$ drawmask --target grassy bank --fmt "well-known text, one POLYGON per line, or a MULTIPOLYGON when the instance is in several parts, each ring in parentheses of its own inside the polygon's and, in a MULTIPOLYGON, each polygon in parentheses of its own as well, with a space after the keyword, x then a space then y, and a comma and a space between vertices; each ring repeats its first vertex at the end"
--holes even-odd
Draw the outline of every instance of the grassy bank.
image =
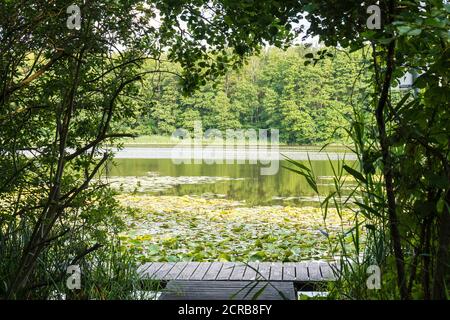
MULTIPOLYGON (((130 147, 166 145, 176 145, 180 141, 174 140, 171 136, 153 135, 144 135, 133 138, 124 138, 117 140, 116 145, 122 145, 126 147, 130 147)), ((319 144, 310 144, 306 145, 294 144, 288 144, 283 142, 279 142, 279 147, 288 147, 306 149, 321 149, 324 145, 323 143, 319 144)), ((333 143, 334 144, 329 144, 323 149, 329 151, 339 151, 348 150, 343 144, 333 143)), ((202 142, 203 145, 221 145, 225 143, 225 138, 223 143, 219 141, 212 139, 203 139, 202 142)), ((233 145, 247 145, 250 143, 248 141, 234 141, 233 145)), ((249 144, 256 146, 263 145, 257 141, 256 141, 249 144)))

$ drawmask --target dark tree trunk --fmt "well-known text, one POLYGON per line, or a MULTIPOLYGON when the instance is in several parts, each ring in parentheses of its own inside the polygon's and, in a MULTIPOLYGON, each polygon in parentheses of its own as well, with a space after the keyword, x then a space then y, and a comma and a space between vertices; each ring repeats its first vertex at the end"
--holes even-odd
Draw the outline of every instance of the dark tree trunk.
POLYGON ((449 209, 450 199, 450 191, 448 191, 446 195, 446 205, 444 205, 444 209, 441 215, 438 219, 439 231, 439 244, 436 261, 434 273, 433 285, 432 298, 435 299, 442 300, 447 299, 446 284, 445 285, 447 271, 449 268, 449 261, 450 225, 450 213, 449 209))

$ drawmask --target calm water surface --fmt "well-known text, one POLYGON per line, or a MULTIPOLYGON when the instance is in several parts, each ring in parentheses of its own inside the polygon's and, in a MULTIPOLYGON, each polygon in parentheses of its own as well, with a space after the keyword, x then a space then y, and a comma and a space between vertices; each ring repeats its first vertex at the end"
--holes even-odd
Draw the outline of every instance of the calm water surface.
MULTIPOLYGON (((261 164, 205 164, 174 164, 171 159, 130 159, 122 158, 114 160, 114 165, 108 167, 108 176, 131 177, 143 177, 155 175, 162 177, 228 177, 234 179, 205 184, 193 183, 176 185, 166 190, 150 192, 157 195, 190 195, 214 197, 224 197, 235 200, 244 201, 250 205, 305 205, 318 204, 313 190, 309 186, 304 178, 282 167, 289 164, 285 161, 281 161, 277 175, 261 176, 261 164)), ((315 160, 310 163, 318 179, 319 188, 324 198, 332 188, 333 167, 338 168, 338 161, 315 160)), ((299 161, 308 166, 308 161, 299 161)), ((353 186, 349 181, 348 190, 353 186)), ((352 164, 352 161, 346 161, 347 164, 352 164)))

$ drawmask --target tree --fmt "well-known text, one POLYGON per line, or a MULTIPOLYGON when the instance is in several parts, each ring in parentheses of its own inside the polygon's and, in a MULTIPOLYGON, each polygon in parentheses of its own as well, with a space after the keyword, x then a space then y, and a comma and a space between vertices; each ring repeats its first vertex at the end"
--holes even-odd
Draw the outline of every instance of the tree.
MULTIPOLYGON (((449 95, 448 76, 449 21, 448 17, 450 6, 444 1, 398 1, 394 0, 380 1, 382 16, 382 30, 369 30, 366 26, 365 7, 351 1, 318 1, 309 2, 304 8, 308 12, 307 19, 312 23, 307 33, 319 36, 326 45, 343 47, 355 50, 363 48, 369 42, 372 49, 373 94, 370 101, 377 126, 356 119, 352 127, 356 140, 355 149, 361 157, 364 190, 369 190, 368 182, 373 180, 376 166, 383 174, 383 179, 380 183, 382 190, 375 199, 373 194, 366 194, 369 206, 376 212, 381 210, 382 219, 387 219, 388 225, 377 223, 375 230, 381 233, 385 226, 389 232, 390 244, 394 254, 399 293, 402 299, 410 298, 414 287, 420 286, 422 298, 443 299, 447 297, 449 261, 450 225, 450 183, 448 155, 450 143, 447 123, 449 119, 447 103, 449 95), (395 85, 395 80, 412 68, 422 73, 414 84, 421 90, 416 97, 405 93, 397 102, 390 88, 395 85), (419 267, 424 277, 418 279, 419 267), (368 134, 361 136, 363 126, 368 134)), ((361 209, 368 218, 374 214, 366 207, 361 209)))
POLYGON ((159 60, 164 50, 169 60, 180 63, 184 88, 186 92, 238 65, 264 41, 280 44, 292 38, 294 33, 289 28, 292 20, 287 6, 277 3, 247 3, 237 4, 233 1, 114 1, 87 1, 80 6, 81 24, 78 28, 68 28, 66 11, 72 3, 64 0, 38 1, 28 4, 20 0, 0 2, 0 159, 3 181, 1 185, 2 213, 0 224, 1 241, 9 246, 2 246, 1 272, 6 280, 6 288, 2 287, 1 295, 10 298, 32 297, 37 287, 48 287, 64 273, 63 265, 78 261, 99 248, 109 230, 103 230, 103 237, 99 237, 102 223, 114 209, 114 203, 108 195, 108 190, 99 182, 93 182, 111 156, 103 143, 129 135, 116 129, 135 115, 134 95, 138 92, 138 81, 150 74, 171 73, 171 70, 161 70, 157 62, 155 68, 148 70, 140 69, 145 60, 159 60), (185 28, 180 27, 180 21, 185 21, 185 28), (161 24, 156 25, 157 14, 161 24))
MULTIPOLYGON (((152 113, 145 114, 145 108, 140 108, 144 111, 139 118, 146 119, 146 123, 153 122, 152 133, 170 135, 176 127, 192 128, 193 120, 202 121, 205 128, 247 128, 264 129, 270 127, 279 129, 282 142, 302 144, 345 141, 345 131, 336 128, 344 128, 352 110, 350 100, 353 86, 363 59, 360 54, 349 54, 345 52, 337 52, 333 58, 322 62, 315 66, 305 66, 305 55, 308 51, 301 46, 283 51, 276 48, 267 49, 264 54, 252 56, 247 63, 239 71, 230 70, 213 82, 200 87, 199 90, 187 97, 183 97, 177 76, 161 77, 157 95, 154 94, 155 88, 152 80, 145 81, 141 89, 157 102, 152 106, 152 113)), ((361 100, 361 85, 354 87, 353 98, 361 100)), ((175 66, 168 64, 167 68, 175 70, 175 66)), ((140 130, 141 134, 146 130, 140 130)))

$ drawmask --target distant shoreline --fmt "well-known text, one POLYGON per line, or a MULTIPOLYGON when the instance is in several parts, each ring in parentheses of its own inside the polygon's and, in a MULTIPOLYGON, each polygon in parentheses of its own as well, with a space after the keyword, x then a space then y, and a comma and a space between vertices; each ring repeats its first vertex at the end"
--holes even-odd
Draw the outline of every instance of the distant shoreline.
MULTIPOLYGON (((172 147, 177 146, 179 142, 173 140, 171 136, 149 135, 144 135, 133 138, 124 138, 117 141, 116 145, 122 145, 125 147, 152 147, 156 146, 161 147, 172 147)), ((325 143, 321 144, 291 144, 280 142, 278 147, 291 148, 296 150, 300 149, 304 150, 307 149, 311 149, 318 150, 322 149, 325 143)), ((325 150, 337 152, 341 152, 346 150, 349 151, 349 150, 345 145, 338 143, 330 143, 323 149, 325 150)), ((203 139, 201 145, 208 146, 223 145, 214 140, 203 139)), ((239 141, 235 141, 234 145, 257 146, 262 144, 258 142, 249 142, 243 143, 239 141)))
POLYGON ((147 145, 146 147, 133 147, 127 146, 121 149, 113 148, 114 156, 115 159, 186 159, 221 160, 228 160, 232 159, 241 160, 268 160, 272 161, 277 160, 284 160, 285 156, 294 160, 310 160, 314 161, 323 160, 346 160, 353 161, 357 160, 357 156, 349 151, 335 152, 327 150, 321 151, 317 146, 316 149, 296 147, 298 148, 279 146, 278 148, 274 147, 261 148, 261 146, 246 147, 236 146, 228 150, 214 146, 194 148, 190 149, 186 147, 162 146, 147 145))

